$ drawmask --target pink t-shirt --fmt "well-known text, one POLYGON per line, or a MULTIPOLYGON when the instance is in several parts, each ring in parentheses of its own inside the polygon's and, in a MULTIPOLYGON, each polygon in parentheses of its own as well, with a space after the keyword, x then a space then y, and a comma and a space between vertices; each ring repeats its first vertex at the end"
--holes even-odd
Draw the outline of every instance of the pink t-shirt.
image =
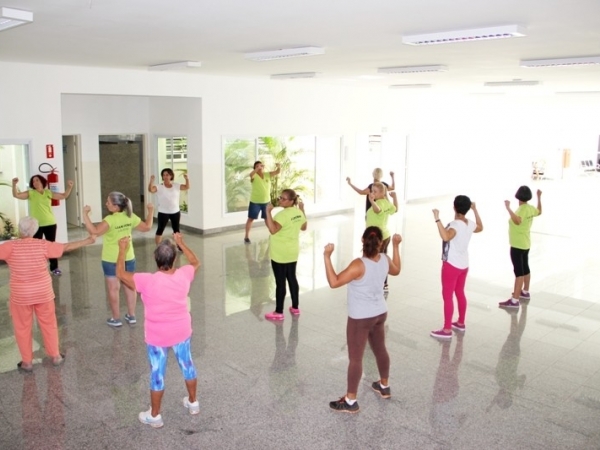
POLYGON ((159 271, 154 273, 135 273, 133 277, 136 291, 140 293, 145 309, 145 342, 150 345, 162 347, 171 347, 188 339, 192 335, 191 318, 188 308, 187 298, 195 273, 194 267, 190 265, 185 265, 171 274, 159 271))

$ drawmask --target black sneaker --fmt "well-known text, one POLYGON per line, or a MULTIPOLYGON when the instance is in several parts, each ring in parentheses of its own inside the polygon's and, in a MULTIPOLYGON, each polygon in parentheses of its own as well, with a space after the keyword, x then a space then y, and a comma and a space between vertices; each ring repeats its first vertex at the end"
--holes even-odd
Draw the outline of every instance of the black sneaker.
POLYGON ((244 243, 246 244, 250 244, 251 242, 249 238, 244 238, 244 243))
POLYGON ((380 394, 382 398, 386 398, 386 399, 391 397, 391 391, 389 386, 385 388, 382 388, 380 383, 381 382, 377 381, 372 383, 372 389, 380 394))
POLYGON ((330 408, 336 411, 340 412, 355 413, 359 411, 359 406, 357 401, 353 405, 349 405, 346 401, 344 396, 339 399, 340 400, 333 401, 329 403, 330 408))

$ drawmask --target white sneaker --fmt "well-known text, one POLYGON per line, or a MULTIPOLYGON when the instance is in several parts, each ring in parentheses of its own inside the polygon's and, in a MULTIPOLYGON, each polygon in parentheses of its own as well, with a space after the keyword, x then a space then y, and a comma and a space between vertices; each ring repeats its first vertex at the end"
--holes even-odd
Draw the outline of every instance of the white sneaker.
POLYGON ((160 414, 159 413, 156 417, 152 417, 151 413, 151 409, 147 410, 149 411, 140 412, 138 416, 141 423, 149 425, 154 428, 158 428, 163 427, 164 423, 160 414))
POLYGON ((197 399, 194 403, 189 402, 189 397, 187 396, 183 398, 183 403, 184 407, 186 407, 191 415, 195 415, 200 413, 200 409, 199 402, 197 399))

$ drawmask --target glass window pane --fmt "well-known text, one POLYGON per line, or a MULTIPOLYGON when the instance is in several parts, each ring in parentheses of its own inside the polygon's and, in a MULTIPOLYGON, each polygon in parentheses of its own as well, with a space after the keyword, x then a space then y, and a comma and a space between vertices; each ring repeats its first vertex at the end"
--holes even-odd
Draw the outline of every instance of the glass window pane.
POLYGON ((341 137, 317 137, 316 168, 315 172, 316 178, 316 192, 315 194, 316 202, 328 201, 333 202, 340 199, 341 161, 341 154, 342 142, 341 137))
POLYGON ((26 144, 0 144, 0 239, 9 239, 12 234, 16 236, 16 232, 19 220, 28 214, 28 202, 19 200, 12 197, 12 178, 17 177, 19 180, 17 187, 19 191, 24 191, 28 189, 29 177, 28 166, 29 168, 28 158, 29 146, 26 144))
MULTIPOLYGON (((173 171, 175 176, 173 181, 180 184, 185 184, 184 174, 187 174, 187 137, 183 136, 176 137, 159 137, 157 140, 157 147, 158 175, 165 168, 169 168, 173 171)), ((181 191, 180 196, 180 210, 184 213, 188 212, 188 191, 181 191)), ((161 183, 160 176, 158 176, 158 182, 161 183)))
POLYGON ((225 197, 226 201, 225 212, 229 213, 246 210, 249 202, 251 185, 248 176, 251 171, 256 158, 256 143, 255 139, 232 138, 223 138, 223 145, 224 163, 225 197))

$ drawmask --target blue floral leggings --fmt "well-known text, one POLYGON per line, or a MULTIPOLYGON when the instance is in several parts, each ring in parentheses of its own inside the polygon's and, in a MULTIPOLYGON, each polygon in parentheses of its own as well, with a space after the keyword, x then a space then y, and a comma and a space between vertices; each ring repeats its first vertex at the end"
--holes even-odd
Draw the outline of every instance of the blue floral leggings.
MULTIPOLYGON (((160 391, 164 390, 164 376, 165 376, 169 347, 160 347, 147 344, 147 354, 151 369, 150 380, 150 389, 153 391, 160 391)), ((186 340, 171 347, 177 359, 178 364, 185 380, 191 380, 197 377, 196 369, 192 360, 190 347, 191 337, 186 340)))

